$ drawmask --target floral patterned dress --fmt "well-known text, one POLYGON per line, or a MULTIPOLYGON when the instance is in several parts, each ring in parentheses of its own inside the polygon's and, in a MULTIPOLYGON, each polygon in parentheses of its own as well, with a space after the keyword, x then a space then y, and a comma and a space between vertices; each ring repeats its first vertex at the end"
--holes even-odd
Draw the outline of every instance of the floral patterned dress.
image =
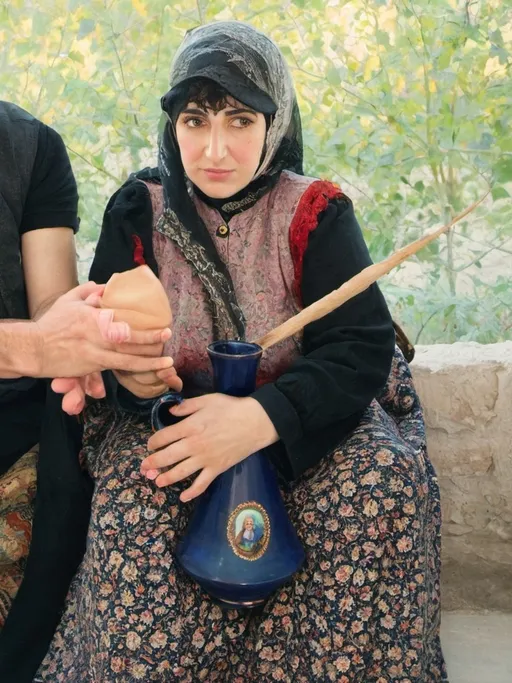
POLYGON ((222 611, 178 566, 173 552, 190 516, 191 506, 178 500, 185 483, 159 490, 139 473, 151 427, 144 421, 98 404, 89 409, 84 444, 86 463, 96 482, 86 555, 71 587, 64 615, 46 658, 35 680, 56 683, 117 683, 161 681, 237 683, 283 681, 298 683, 333 681, 340 683, 439 683, 447 681, 439 639, 440 612, 439 591, 440 506, 437 479, 426 454, 424 424, 421 409, 406 362, 397 349, 387 387, 369 407, 357 429, 314 469, 308 471, 284 496, 289 514, 306 549, 307 559, 301 570, 258 611, 222 611))

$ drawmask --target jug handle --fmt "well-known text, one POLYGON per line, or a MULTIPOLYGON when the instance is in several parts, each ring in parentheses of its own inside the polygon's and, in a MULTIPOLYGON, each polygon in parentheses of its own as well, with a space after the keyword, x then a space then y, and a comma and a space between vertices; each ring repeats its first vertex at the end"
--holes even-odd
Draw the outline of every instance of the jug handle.
POLYGON ((151 423, 153 431, 157 431, 178 422, 185 418, 173 416, 169 411, 169 408, 183 402, 183 396, 177 392, 167 392, 158 398, 154 403, 151 413, 151 423))

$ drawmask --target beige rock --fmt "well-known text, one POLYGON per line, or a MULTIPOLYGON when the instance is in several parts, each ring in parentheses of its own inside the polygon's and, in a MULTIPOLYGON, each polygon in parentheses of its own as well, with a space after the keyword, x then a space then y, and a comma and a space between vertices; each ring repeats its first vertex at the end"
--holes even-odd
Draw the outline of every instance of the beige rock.
POLYGON ((483 345, 472 343, 418 347, 416 357, 411 366, 416 386, 425 411, 429 452, 439 476, 443 513, 443 602, 445 609, 492 609, 512 611, 512 341, 499 344, 483 345))

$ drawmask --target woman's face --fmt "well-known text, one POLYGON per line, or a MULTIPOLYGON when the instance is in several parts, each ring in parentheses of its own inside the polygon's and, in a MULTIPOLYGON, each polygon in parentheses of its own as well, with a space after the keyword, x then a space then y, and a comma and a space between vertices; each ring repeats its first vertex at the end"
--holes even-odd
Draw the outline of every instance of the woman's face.
POLYGON ((229 99, 226 108, 216 112, 211 109, 204 110, 198 107, 196 103, 190 102, 180 114, 176 124, 176 135, 185 172, 190 180, 203 192, 211 198, 226 198, 237 193, 251 182, 259 165, 266 137, 266 123, 264 115, 249 108, 233 99, 229 99))
POLYGON ((248 517, 249 518, 245 518, 244 523, 244 530, 252 530, 254 527, 254 522, 252 518, 248 517))

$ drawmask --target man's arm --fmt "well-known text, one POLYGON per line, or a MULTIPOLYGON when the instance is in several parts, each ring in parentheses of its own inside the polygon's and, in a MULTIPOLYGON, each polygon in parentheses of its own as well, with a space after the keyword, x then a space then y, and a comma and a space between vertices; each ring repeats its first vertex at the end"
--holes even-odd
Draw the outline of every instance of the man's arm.
POLYGON ((0 321, 0 378, 13 378, 22 376, 43 377, 79 377, 107 369, 141 372, 158 371, 172 367, 172 358, 154 356, 170 337, 170 329, 141 332, 131 330, 127 324, 113 321, 114 314, 113 310, 97 308, 104 286, 88 283, 75 288, 58 299, 37 321, 0 321))
POLYGON ((78 284, 74 234, 72 229, 65 227, 54 227, 35 230, 23 234, 21 242, 22 259, 30 319, 38 319, 54 302, 61 295, 67 292, 78 284))
POLYGON ((23 376, 36 377, 38 361, 36 357, 37 341, 37 330, 33 324, 25 321, 13 322, 4 319, 0 324, 0 379, 11 379, 23 376))
POLYGON ((50 127, 39 123, 38 147, 20 226, 22 261, 30 318, 37 319, 57 298, 77 285, 76 256, 74 233, 78 228, 78 192, 67 151, 60 135, 50 127))
MULTIPOLYGON (((73 230, 69 228, 53 227, 33 230, 22 234, 21 243, 22 260, 30 319, 36 320, 42 316, 60 296, 77 285, 76 256, 73 230)), ((0 321, 0 378, 16 378, 24 375, 33 377, 38 376, 40 361, 37 357, 38 343, 38 328, 25 321, 5 321, 0 321)))

